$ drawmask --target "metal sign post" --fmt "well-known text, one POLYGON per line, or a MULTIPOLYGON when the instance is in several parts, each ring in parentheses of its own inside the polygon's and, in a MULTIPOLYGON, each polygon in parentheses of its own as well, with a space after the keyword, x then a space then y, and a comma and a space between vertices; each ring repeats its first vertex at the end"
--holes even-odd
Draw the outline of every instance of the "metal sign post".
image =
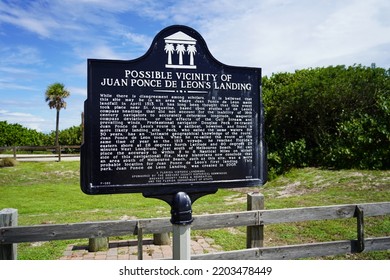
POLYGON ((191 241, 190 237, 191 229, 191 224, 193 220, 192 216, 192 212, 191 199, 187 194, 183 192, 178 192, 173 201, 171 213, 171 222, 173 226, 173 260, 190 260, 191 256, 191 241))
POLYGON ((191 230, 190 229, 190 225, 178 225, 174 224, 173 227, 173 260, 190 260, 191 258, 191 243, 190 234, 191 230))

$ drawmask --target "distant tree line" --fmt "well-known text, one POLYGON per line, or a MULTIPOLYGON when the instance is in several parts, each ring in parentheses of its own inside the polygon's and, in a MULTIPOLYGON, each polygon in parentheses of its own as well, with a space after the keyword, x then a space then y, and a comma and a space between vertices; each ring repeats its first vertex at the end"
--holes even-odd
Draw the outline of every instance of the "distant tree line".
MULTIPOLYGON (((37 132, 36 130, 27 128, 19 124, 10 124, 5 121, 0 121, 0 146, 52 146, 55 142, 56 135, 56 131, 52 131, 51 133, 47 133, 37 132)), ((60 146, 61 145, 81 145, 82 137, 82 131, 81 126, 72 126, 72 127, 59 131, 58 136, 60 146)))
POLYGON ((290 73, 278 73, 263 79, 263 100, 265 108, 265 130, 268 153, 269 168, 272 173, 281 173, 294 167, 316 166, 330 168, 390 169, 390 70, 374 67, 364 67, 360 65, 355 65, 350 67, 340 66, 300 70, 290 73))

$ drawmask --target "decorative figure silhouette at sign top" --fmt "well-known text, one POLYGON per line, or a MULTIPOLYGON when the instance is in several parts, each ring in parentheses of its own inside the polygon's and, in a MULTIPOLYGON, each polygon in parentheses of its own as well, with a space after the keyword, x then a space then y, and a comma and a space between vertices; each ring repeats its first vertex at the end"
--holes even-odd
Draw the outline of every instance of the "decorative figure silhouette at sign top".
POLYGON ((197 68, 194 62, 194 57, 197 51, 196 48, 196 40, 183 32, 179 31, 165 38, 164 37, 165 42, 165 46, 164 51, 168 54, 168 58, 166 68, 196 69, 197 68), (178 64, 173 64, 173 54, 178 54, 178 64), (184 64, 185 59, 184 58, 187 53, 189 56, 189 64, 184 64))

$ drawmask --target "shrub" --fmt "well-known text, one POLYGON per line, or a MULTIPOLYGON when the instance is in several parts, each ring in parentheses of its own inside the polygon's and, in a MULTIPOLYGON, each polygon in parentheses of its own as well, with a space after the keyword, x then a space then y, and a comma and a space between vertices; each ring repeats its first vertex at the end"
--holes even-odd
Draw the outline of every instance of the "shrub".
POLYGON ((18 165, 18 161, 12 158, 4 158, 0 160, 0 168, 5 167, 13 167, 17 165, 18 165))
POLYGON ((265 115, 265 135, 269 153, 269 169, 280 174, 294 167, 317 166, 345 169, 352 168, 377 169, 390 169, 390 138, 390 70, 374 67, 364 67, 360 65, 355 65, 350 67, 340 66, 298 70, 293 73, 281 73, 273 74, 270 78, 264 77, 262 85, 265 115))
POLYGON ((19 124, 10 124, 5 121, 0 121, 0 146, 42 146, 46 140, 47 136, 43 133, 35 131, 37 130, 26 128, 19 124))

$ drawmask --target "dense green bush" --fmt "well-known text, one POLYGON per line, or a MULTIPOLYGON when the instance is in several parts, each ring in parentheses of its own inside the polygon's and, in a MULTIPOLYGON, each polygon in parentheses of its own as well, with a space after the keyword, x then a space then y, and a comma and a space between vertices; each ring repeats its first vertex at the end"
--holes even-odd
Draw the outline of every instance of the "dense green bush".
POLYGON ((300 70, 293 73, 279 73, 263 79, 263 97, 265 109, 265 131, 269 154, 269 165, 272 172, 280 173, 292 167, 317 166, 340 168, 358 168, 381 169, 390 168, 389 158, 390 136, 390 70, 379 68, 356 65, 349 67, 341 66, 300 70))
MULTIPOLYGON (((59 144, 62 145, 81 145, 82 137, 82 131, 81 126, 72 126, 72 127, 62 130, 59 133, 59 144)), ((50 142, 46 145, 54 145, 55 141, 55 131, 52 131, 48 136, 48 142, 50 142)))
POLYGON ((38 132, 33 129, 29 129, 24 127, 19 124, 8 124, 7 121, 0 121, 0 147, 5 146, 23 146, 27 145, 32 146, 40 146, 44 145, 47 140, 47 136, 43 133, 38 132))
MULTIPOLYGON (((35 130, 26 128, 19 124, 10 124, 5 121, 0 121, 0 147, 7 146, 53 146, 55 142, 55 132, 52 132, 49 134, 42 133, 35 130)), ((80 145, 81 143, 82 133, 81 126, 74 126, 67 129, 65 129, 59 132, 59 145, 80 145)))

